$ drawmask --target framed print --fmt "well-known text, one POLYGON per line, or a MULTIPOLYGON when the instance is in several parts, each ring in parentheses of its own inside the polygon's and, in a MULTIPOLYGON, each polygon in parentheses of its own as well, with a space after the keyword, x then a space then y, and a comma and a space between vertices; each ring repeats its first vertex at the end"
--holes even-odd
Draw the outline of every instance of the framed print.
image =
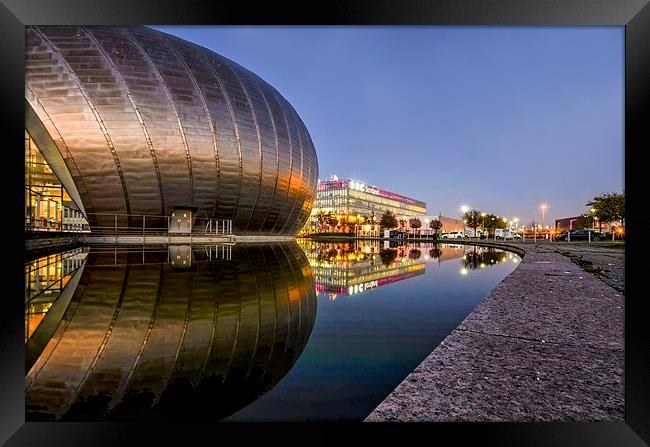
POLYGON ((14 149, 6 163, 5 260, 10 286, 2 328, 1 441, 9 445, 110 445, 212 436, 340 440, 340 436, 398 440, 410 434, 511 445, 646 445, 650 442, 647 339, 641 278, 646 245, 642 154, 647 147, 650 6, 644 0, 547 2, 513 1, 350 2, 296 7, 272 4, 130 1, 99 3, 2 0, 0 11, 3 67, 1 91, 8 146, 26 148, 22 162, 14 149), (22 286, 26 302, 15 299, 22 286))

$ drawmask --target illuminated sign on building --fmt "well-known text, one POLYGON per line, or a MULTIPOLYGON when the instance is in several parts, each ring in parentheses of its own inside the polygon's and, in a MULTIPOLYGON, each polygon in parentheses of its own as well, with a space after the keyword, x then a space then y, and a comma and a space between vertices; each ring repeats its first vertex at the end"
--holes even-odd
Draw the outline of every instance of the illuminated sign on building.
POLYGON ((426 203, 414 199, 390 192, 376 187, 352 180, 337 180, 335 181, 323 181, 318 184, 318 191, 324 191, 338 189, 351 189, 378 196, 418 206, 426 207, 426 203))

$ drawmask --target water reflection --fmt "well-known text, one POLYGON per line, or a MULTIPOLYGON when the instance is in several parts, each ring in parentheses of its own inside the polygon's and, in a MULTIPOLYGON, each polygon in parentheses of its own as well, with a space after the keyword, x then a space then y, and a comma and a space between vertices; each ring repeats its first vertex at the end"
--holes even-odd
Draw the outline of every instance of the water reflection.
POLYGON ((520 257, 493 248, 447 244, 370 241, 319 242, 304 239, 298 243, 226 246, 166 246, 144 249, 84 248, 41 258, 27 264, 25 330, 26 352, 26 420, 127 420, 160 419, 183 420, 267 420, 362 419, 471 311, 515 264, 520 257), (316 294, 322 297, 316 322, 316 294))
MULTIPOLYGON (((497 264, 504 261, 508 258, 508 252, 500 251, 492 247, 482 247, 474 246, 464 254, 462 263, 463 267, 470 269, 478 269, 497 264)), ((512 254, 510 254, 510 259, 512 259, 512 254)))
POLYGON ((61 253, 55 253, 31 260, 25 264, 25 342, 27 343, 48 313, 56 313, 58 309, 52 309, 53 303, 58 302, 57 307, 61 307, 60 303, 65 302, 65 297, 62 301, 58 299, 65 288, 74 289, 75 285, 75 273, 82 267, 87 255, 87 250, 79 248, 61 253), (72 281, 71 287, 67 287, 72 281))
MULTIPOLYGON (((180 420, 219 419, 232 414, 272 388, 291 368, 307 344, 316 316, 316 299, 313 274, 303 251, 293 244, 237 245, 226 253, 194 247, 165 247, 158 250, 91 250, 84 255, 85 265, 77 269, 78 277, 64 310, 56 314, 47 312, 38 328, 27 339, 27 358, 33 358, 26 377, 26 420, 122 420, 158 418, 180 420), (54 328, 49 338, 40 333, 40 326, 54 328)), ((56 307, 60 297, 50 301, 51 308, 56 307)))
POLYGON ((332 301, 339 295, 354 295, 365 291, 424 274, 428 262, 436 261, 441 262, 462 257, 468 248, 454 244, 436 244, 428 243, 402 244, 389 242, 363 240, 322 243, 310 240, 303 240, 299 243, 305 252, 314 271, 317 292, 326 294, 332 301))

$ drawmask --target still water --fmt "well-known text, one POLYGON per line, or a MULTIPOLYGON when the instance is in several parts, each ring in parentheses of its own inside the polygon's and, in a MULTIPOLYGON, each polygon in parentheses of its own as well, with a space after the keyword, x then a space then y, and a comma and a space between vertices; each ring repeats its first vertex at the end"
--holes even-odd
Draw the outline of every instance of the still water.
POLYGON ((517 255, 491 248, 450 244, 412 244, 391 247, 387 242, 369 241, 320 243, 309 240, 289 243, 203 247, 175 246, 152 248, 80 248, 35 259, 26 264, 25 317, 26 369, 26 420, 145 420, 156 419, 250 421, 362 420, 458 325, 521 260, 517 255))

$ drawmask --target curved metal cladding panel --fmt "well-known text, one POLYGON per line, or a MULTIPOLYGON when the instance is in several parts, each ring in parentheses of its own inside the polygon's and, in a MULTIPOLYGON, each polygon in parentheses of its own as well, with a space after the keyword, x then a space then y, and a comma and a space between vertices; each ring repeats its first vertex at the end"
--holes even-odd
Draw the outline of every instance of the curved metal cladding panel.
MULTIPOLYGON (((230 261, 198 260, 191 270, 179 270, 166 263, 167 253, 145 253, 146 262, 142 263, 142 251, 113 254, 90 253, 71 302, 53 336, 27 374, 26 409, 28 420, 62 420, 211 419, 227 417, 250 403, 272 387, 288 372, 302 352, 312 331, 316 315, 316 298, 313 274, 303 250, 294 243, 283 244, 235 246, 230 261)), ((196 250, 195 259, 206 255, 196 250)))
POLYGON ((199 218, 232 219, 235 234, 295 234, 305 222, 315 201, 318 164, 313 144, 306 127, 293 108, 275 89, 255 74, 217 53, 170 35, 140 26, 31 26, 26 28, 26 97, 57 145, 79 189, 92 226, 113 226, 115 217, 100 213, 168 216, 174 206, 195 207, 199 218))

